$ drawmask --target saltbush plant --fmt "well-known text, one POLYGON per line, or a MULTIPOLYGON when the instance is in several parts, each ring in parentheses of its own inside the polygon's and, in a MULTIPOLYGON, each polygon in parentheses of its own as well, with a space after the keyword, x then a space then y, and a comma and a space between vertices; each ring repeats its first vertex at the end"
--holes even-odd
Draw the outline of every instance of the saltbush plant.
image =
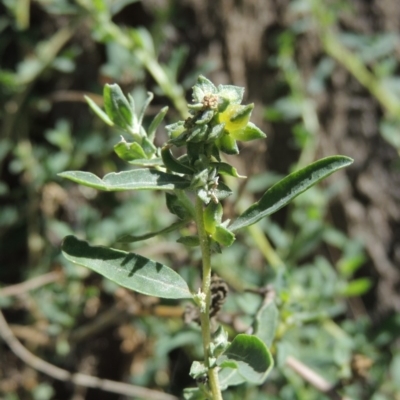
POLYGON ((351 164, 353 160, 344 156, 333 156, 321 159, 285 177, 268 189, 261 198, 233 220, 224 219, 223 200, 233 193, 224 180, 224 176, 243 179, 234 167, 225 161, 223 154, 240 154, 237 142, 264 139, 265 135, 250 119, 254 104, 242 105, 244 88, 228 85, 217 86, 201 75, 193 88, 193 103, 188 105, 190 115, 187 119, 166 126, 170 139, 160 148, 154 144, 156 130, 167 113, 167 106, 159 112, 146 130, 142 124, 146 109, 152 99, 151 93, 140 112, 136 113, 134 100, 130 95, 125 96, 118 85, 106 85, 104 89, 104 111, 87 97, 90 107, 104 122, 121 130, 126 134, 114 147, 115 154, 135 168, 120 172, 112 172, 101 178, 89 172, 75 171, 62 172, 60 176, 86 186, 105 191, 150 190, 164 191, 168 210, 177 217, 175 222, 159 231, 139 236, 124 236, 121 242, 133 242, 147 239, 163 233, 177 230, 191 223, 196 225, 196 235, 181 236, 177 241, 188 247, 200 247, 202 260, 202 287, 197 290, 191 290, 184 278, 170 267, 136 254, 101 246, 93 246, 73 236, 67 236, 62 245, 63 254, 71 262, 87 267, 122 286, 140 293, 165 299, 190 300, 195 304, 202 335, 204 358, 192 364, 190 374, 198 383, 198 387, 185 389, 185 399, 222 399, 221 392, 230 386, 246 382, 262 384, 272 370, 274 362, 269 347, 272 341, 278 316, 270 304, 254 318, 254 334, 239 334, 230 339, 224 327, 212 321, 217 305, 212 300, 212 254, 220 252, 234 243, 236 232, 258 222, 286 205, 298 195, 332 173, 351 164))

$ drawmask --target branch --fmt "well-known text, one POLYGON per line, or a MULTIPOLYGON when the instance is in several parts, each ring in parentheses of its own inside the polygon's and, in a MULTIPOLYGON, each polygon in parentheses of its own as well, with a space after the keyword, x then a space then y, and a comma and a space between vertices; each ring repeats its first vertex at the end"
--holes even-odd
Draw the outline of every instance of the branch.
POLYGON ((286 365, 294 371, 315 388, 322 393, 323 393, 333 400, 352 400, 346 397, 342 397, 337 391, 336 387, 322 377, 303 363, 291 356, 286 359, 286 365))
POLYGON ((58 280, 63 276, 62 272, 58 271, 55 271, 39 276, 18 284, 8 286, 4 288, 0 289, 0 297, 17 296, 45 285, 54 282, 58 280))
POLYGON ((126 310, 122 309, 115 305, 110 308, 99 315, 91 321, 79 327, 74 331, 70 335, 68 339, 72 342, 76 343, 84 340, 95 335, 118 322, 123 321, 131 315, 126 310))
POLYGON ((127 396, 133 396, 150 400, 179 400, 175 396, 145 388, 140 387, 128 384, 95 377, 79 373, 72 373, 66 370, 62 369, 43 360, 36 356, 25 348, 14 335, 10 328, 1 311, 0 312, 0 335, 17 357, 31 367, 55 379, 86 387, 98 389, 127 396))

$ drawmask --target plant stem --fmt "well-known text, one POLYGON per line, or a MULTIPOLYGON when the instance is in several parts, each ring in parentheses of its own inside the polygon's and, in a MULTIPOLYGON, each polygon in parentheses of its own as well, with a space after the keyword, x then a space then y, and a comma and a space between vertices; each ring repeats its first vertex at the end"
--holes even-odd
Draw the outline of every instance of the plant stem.
POLYGON ((322 41, 326 52, 340 63, 374 96, 385 110, 390 114, 396 116, 400 110, 400 104, 394 95, 381 84, 374 74, 369 71, 360 59, 344 47, 334 36, 333 32, 327 32, 322 37, 322 41))
POLYGON ((284 268, 284 263, 274 249, 265 235, 258 226, 252 225, 247 228, 260 251, 263 255, 272 268, 276 271, 281 268, 284 268))
POLYGON ((222 400, 222 397, 219 385, 218 376, 217 372, 215 368, 210 368, 209 361, 209 351, 211 338, 210 317, 210 303, 211 295, 210 291, 211 279, 211 257, 208 236, 205 229, 203 213, 203 201, 198 197, 196 197, 195 211, 196 215, 196 221, 202 257, 202 272, 203 278, 202 291, 205 295, 205 306, 203 310, 201 310, 200 315, 202 334, 204 353, 204 361, 208 371, 209 384, 211 389, 213 400, 222 400))
POLYGON ((337 39, 338 35, 333 29, 334 19, 329 17, 330 12, 328 8, 324 6, 324 2, 314 1, 312 9, 320 30, 319 34, 325 51, 328 55, 344 66, 377 100, 385 111, 391 116, 395 116, 399 115, 400 109, 400 103, 394 94, 383 85, 374 73, 370 72, 360 57, 349 50, 337 39))
MULTIPOLYGON (((95 6, 93 6, 92 2, 87 0, 78 0, 78 4, 85 8, 98 24, 103 27, 108 36, 111 37, 117 43, 131 51, 135 51, 135 56, 139 58, 145 68, 152 76, 167 97, 169 97, 182 117, 188 118, 188 110, 183 88, 169 76, 162 67, 154 54, 150 51, 139 48, 129 31, 122 29, 112 21, 112 14, 107 15, 107 10, 100 10, 95 6), (106 17, 106 24, 104 21, 103 17, 106 17)), ((104 38, 102 42, 107 42, 104 38)))

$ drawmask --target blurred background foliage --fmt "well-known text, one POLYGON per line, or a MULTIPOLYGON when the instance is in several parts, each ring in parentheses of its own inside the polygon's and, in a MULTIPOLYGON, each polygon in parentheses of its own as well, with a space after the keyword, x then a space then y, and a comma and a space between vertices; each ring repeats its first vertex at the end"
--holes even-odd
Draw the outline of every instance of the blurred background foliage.
MULTIPOLYGON (((182 389, 193 384, 188 376, 190 364, 201 352, 198 328, 183 324, 183 305, 130 293, 62 259, 59 248, 63 236, 74 233, 97 244, 113 245, 119 236, 161 229, 173 220, 160 193, 102 193, 57 179, 57 173, 67 169, 89 170, 99 175, 126 168, 111 151, 120 132, 105 126, 90 111, 83 99, 85 93, 100 105, 103 84, 115 81, 142 104, 149 89, 156 94, 147 118, 154 116, 164 104, 170 105, 167 124, 186 115, 187 93, 200 72, 215 82, 246 86, 246 100, 257 103, 252 119, 268 133, 268 140, 244 145, 235 162, 240 174, 251 177, 247 181, 229 182, 238 193, 225 203, 227 217, 244 208, 282 175, 325 155, 344 154, 355 158, 354 166, 302 195, 289 206, 240 235, 236 243, 214 259, 215 270, 230 285, 230 295, 218 319, 233 332, 248 331, 263 302, 272 293, 280 315, 272 350, 278 365, 263 387, 239 386, 226 393, 226 399, 329 399, 287 366, 287 357, 295 357, 333 384, 348 398, 381 400, 400 399, 400 349, 398 335, 400 328, 400 202, 399 155, 400 144, 399 9, 392 0, 273 1, 125 0, 1 0, 0 15, 0 305, 15 335, 36 355, 63 368, 165 391, 181 397, 182 389), (23 286, 7 293, 7 287, 37 277, 47 283, 29 292, 23 286)), ((0 396, 4 399, 120 399, 125 397, 61 383, 27 367, 1 342, 0 363, 0 396)), ((173 234, 123 247, 174 266, 195 291, 198 287, 199 253, 185 249, 173 234)), ((160 146, 167 138, 163 128, 157 133, 160 146)))

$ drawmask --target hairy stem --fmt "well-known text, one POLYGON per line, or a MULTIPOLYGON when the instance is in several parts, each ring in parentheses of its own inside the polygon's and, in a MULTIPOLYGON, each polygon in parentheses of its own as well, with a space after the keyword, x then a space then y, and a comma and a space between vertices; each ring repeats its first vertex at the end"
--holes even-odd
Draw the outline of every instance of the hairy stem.
POLYGON ((205 295, 205 308, 201 310, 200 315, 202 334, 204 352, 205 364, 208 369, 208 376, 213 400, 222 400, 222 397, 219 385, 218 376, 217 372, 215 368, 210 368, 209 361, 209 351, 211 338, 210 317, 210 301, 211 295, 210 291, 211 279, 211 257, 208 236, 205 229, 203 213, 203 204, 201 199, 197 196, 195 208, 198 233, 202 255, 202 270, 203 280, 202 291, 205 295))

